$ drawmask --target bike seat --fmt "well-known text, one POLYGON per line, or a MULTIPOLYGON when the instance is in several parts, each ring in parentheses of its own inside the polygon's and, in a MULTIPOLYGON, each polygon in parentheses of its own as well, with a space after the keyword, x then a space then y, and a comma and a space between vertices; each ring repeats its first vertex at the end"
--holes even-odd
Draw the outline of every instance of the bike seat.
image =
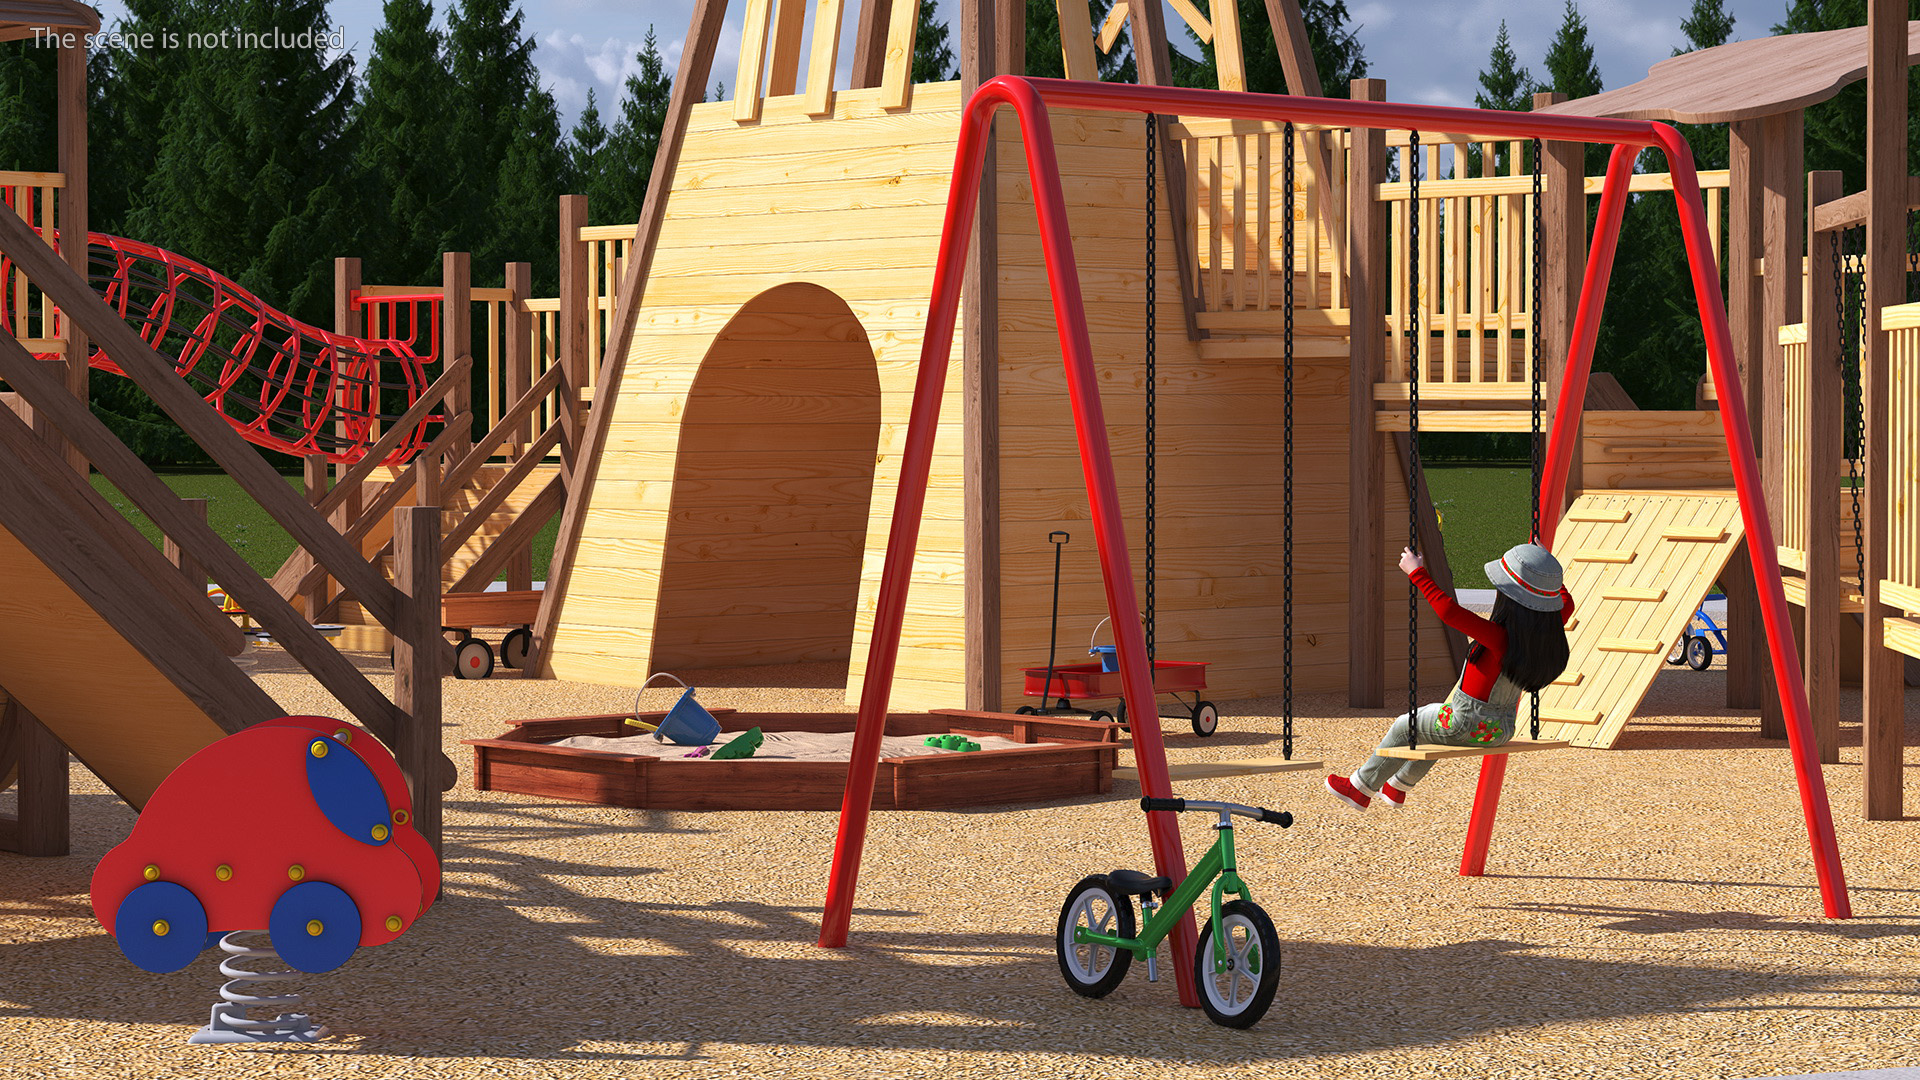
POLYGON ((1121 868, 1110 873, 1108 877, 1114 891, 1121 895, 1145 895, 1156 892, 1163 893, 1171 888, 1171 880, 1163 876, 1149 877, 1137 871, 1121 868))

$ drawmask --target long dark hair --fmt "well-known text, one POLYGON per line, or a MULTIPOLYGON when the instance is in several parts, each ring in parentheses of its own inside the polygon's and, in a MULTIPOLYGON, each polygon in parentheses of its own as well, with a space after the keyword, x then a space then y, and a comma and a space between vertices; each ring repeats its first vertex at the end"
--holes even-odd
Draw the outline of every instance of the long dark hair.
POLYGON ((1560 676, 1569 662, 1569 648, 1560 610, 1538 611, 1515 603, 1503 593, 1498 593, 1489 620, 1506 629, 1507 646, 1502 665, 1501 673, 1526 692, 1541 690, 1560 676))

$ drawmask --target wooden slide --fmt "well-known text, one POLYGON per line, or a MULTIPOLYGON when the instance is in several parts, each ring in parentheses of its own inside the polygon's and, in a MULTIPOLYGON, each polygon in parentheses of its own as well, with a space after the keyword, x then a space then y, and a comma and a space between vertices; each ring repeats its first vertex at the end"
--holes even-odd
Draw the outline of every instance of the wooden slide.
MULTIPOLYGON (((229 657, 243 646, 237 632, 197 590, 65 463, 53 457, 11 412, 0 412, 0 512, 0 688, 18 707, 26 709, 119 796, 138 809, 173 768, 202 747, 248 725, 280 714, 274 703, 229 657)), ((10 705, 4 720, 17 719, 10 705)))
POLYGON ((1669 650, 1745 535, 1738 502, 1730 491, 1589 490, 1565 514, 1554 547, 1567 572, 1566 583, 1578 606, 1569 633, 1571 659, 1563 677, 1541 694, 1541 738, 1570 740, 1576 746, 1611 748, 1662 667, 1669 650))

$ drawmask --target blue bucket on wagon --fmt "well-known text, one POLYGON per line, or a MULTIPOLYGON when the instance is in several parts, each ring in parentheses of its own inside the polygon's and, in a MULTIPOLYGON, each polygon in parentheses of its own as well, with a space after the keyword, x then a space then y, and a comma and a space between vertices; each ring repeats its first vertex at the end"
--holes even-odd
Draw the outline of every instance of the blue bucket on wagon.
POLYGON ((1099 656, 1101 672, 1111 673, 1119 670, 1116 645, 1100 645, 1092 644, 1097 638, 1101 629, 1110 623, 1110 617, 1101 620, 1095 627, 1090 642, 1089 655, 1099 656))
POLYGON ((688 746, 705 746, 716 740, 721 733, 721 725, 695 698, 694 689, 670 673, 661 672, 650 676, 636 693, 635 706, 636 726, 647 726, 638 720, 640 695, 656 679, 663 677, 670 679, 686 688, 652 733, 657 740, 688 746))

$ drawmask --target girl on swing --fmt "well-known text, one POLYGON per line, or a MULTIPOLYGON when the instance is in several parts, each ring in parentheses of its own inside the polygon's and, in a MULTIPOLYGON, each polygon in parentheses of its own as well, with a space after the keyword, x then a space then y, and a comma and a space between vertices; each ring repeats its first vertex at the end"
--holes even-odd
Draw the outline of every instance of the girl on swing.
MULTIPOLYGON (((1563 586, 1563 567, 1545 548, 1529 543, 1513 547, 1484 569, 1498 592, 1490 619, 1466 610, 1436 584, 1425 568, 1423 557, 1404 549, 1398 564, 1445 624, 1462 632, 1472 640, 1462 674, 1444 702, 1421 706, 1416 716, 1402 715, 1393 722, 1380 744, 1381 750, 1408 745, 1409 724, 1418 722, 1418 742, 1441 745, 1495 747, 1514 737, 1520 696, 1541 689, 1560 676, 1570 659, 1565 629, 1575 604, 1563 586)), ((1350 777, 1329 774, 1325 785, 1334 796, 1355 810, 1365 810, 1376 797, 1394 809, 1402 808, 1411 789, 1432 769, 1433 761, 1402 760, 1374 754, 1350 777)))

